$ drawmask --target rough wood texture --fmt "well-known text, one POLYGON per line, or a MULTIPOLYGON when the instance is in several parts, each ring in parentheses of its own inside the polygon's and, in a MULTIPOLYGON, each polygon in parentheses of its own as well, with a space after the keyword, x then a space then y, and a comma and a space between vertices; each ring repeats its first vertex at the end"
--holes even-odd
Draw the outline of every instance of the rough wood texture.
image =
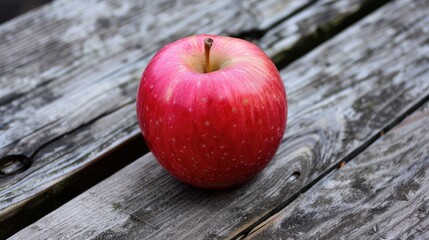
POLYGON ((408 117, 405 121, 383 136, 373 145, 352 161, 326 177, 286 208, 261 225, 249 238, 256 239, 389 239, 429 239, 429 202, 428 198, 429 184, 429 103, 422 109, 408 117))
MULTIPOLYGON (((153 2, 129 1, 125 4, 118 1, 59 1, 0 26, 2 59, 0 65, 0 157, 15 154, 31 159, 11 166, 4 173, 20 167, 30 167, 26 171, 2 177, 0 181, 0 220, 9 219, 25 208, 30 209, 72 183, 72 177, 87 178, 78 174, 89 165, 100 160, 134 136, 139 135, 134 112, 134 101, 135 91, 142 69, 155 50, 164 44, 186 35, 201 32, 236 35, 252 38, 252 31, 270 37, 266 39, 254 39, 274 56, 279 50, 292 49, 294 45, 278 47, 270 52, 270 45, 284 37, 279 30, 295 36, 287 42, 297 42, 309 35, 316 33, 318 28, 336 20, 337 16, 354 16, 360 7, 376 0, 356 0, 341 4, 336 1, 324 0, 311 5, 313 1, 279 1, 271 0, 242 2, 233 6, 229 1, 179 2, 166 0, 153 2), (291 22, 277 27, 271 32, 271 28, 283 22, 291 22), (220 19, 216 13, 223 13, 220 19)), ((13 221, 7 224, 17 224, 22 221, 13 221)), ((329 33, 334 34, 335 28, 329 33)))
POLYGON ((174 180, 160 167, 150 153, 17 234, 15 240, 29 236, 42 239, 49 236, 55 238, 131 238, 166 239, 221 238, 240 235, 241 231, 264 215, 338 161, 363 144, 425 95, 429 90, 428 52, 429 34, 422 34, 429 31, 427 13, 429 6, 426 1, 414 1, 400 0, 386 6, 282 71, 282 76, 289 91, 290 114, 289 125, 284 143, 280 148, 276 157, 258 177, 245 185, 225 191, 206 191, 193 188, 174 180))

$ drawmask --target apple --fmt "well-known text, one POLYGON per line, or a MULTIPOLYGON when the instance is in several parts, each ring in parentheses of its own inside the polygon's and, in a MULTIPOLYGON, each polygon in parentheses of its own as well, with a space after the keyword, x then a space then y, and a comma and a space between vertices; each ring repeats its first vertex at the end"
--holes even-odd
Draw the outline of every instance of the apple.
POLYGON ((243 183, 259 173, 272 159, 280 144, 286 128, 287 110, 286 92, 278 71, 268 56, 257 46, 247 41, 236 38, 204 34, 187 37, 164 46, 152 59, 147 66, 142 76, 137 95, 137 115, 140 128, 151 151, 162 166, 172 175, 178 179, 194 186, 213 189, 225 188, 243 183))

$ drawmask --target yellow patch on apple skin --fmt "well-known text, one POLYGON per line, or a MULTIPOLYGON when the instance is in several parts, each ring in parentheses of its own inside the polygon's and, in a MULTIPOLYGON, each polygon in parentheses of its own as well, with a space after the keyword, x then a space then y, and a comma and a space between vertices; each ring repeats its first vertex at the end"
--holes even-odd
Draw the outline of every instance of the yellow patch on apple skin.
POLYGON ((167 102, 169 102, 174 91, 179 82, 177 79, 173 79, 169 84, 167 87, 166 92, 165 90, 164 100, 167 102))
POLYGON ((169 102, 170 99, 173 91, 174 90, 174 86, 173 85, 169 85, 167 91, 166 89, 165 100, 167 102, 169 102))
POLYGON ((243 105, 248 105, 249 103, 248 99, 245 99, 241 102, 243 102, 243 105))

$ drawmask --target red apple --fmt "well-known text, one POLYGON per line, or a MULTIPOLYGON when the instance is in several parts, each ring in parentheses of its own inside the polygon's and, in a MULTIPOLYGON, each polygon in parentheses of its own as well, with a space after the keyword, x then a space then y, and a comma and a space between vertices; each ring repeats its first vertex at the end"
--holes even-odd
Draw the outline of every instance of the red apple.
POLYGON ((280 144, 286 127, 287 111, 286 93, 280 76, 275 66, 267 55, 257 46, 247 41, 235 38, 211 35, 197 35, 184 38, 163 47, 152 59, 143 73, 137 96, 137 112, 139 124, 145 139, 154 156, 167 171, 180 180, 195 186, 206 188, 224 188, 245 182, 261 171, 273 157, 280 144))

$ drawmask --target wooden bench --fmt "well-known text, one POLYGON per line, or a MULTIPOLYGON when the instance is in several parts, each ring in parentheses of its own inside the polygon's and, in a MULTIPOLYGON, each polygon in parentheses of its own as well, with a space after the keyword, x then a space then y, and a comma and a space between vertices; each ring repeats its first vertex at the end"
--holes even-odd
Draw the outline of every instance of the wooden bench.
POLYGON ((183 1, 57 0, 0 26, 0 238, 23 239, 215 239, 223 238, 292 239, 429 238, 429 186, 429 2, 424 0, 355 0, 347 1, 315 0, 183 1), (135 96, 140 76, 146 64, 160 47, 179 38, 198 33, 209 33, 239 37, 255 42, 272 58, 280 72, 288 93, 289 111, 288 128, 276 156, 262 173, 244 185, 227 190, 213 191, 198 189, 177 181, 162 168, 148 150, 140 133, 135 114, 135 96))

